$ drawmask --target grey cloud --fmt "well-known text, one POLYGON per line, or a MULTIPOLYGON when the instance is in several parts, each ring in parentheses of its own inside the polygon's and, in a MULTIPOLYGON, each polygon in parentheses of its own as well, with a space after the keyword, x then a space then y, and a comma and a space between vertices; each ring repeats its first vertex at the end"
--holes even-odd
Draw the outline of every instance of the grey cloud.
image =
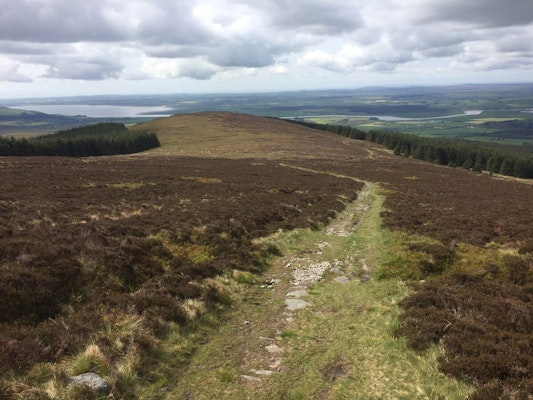
POLYGON ((464 51, 464 44, 473 38, 472 32, 462 31, 457 32, 444 25, 439 26, 427 27, 420 27, 416 30, 399 30, 391 33, 391 43, 395 51, 400 52, 408 52, 424 58, 434 58, 451 57, 460 54, 464 51))
MULTIPOLYGON (((469 65, 476 69, 491 70, 518 67, 527 63, 532 66, 531 51, 533 47, 533 3, 526 1, 514 2, 510 5, 508 1, 492 0, 472 0, 467 2, 462 0, 428 0, 420 3, 417 9, 397 9, 391 13, 391 18, 387 25, 379 23, 380 31, 390 37, 393 52, 409 52, 414 59, 420 60, 436 58, 449 58, 451 65, 460 65, 465 69, 469 65), (495 59, 489 62, 491 56, 495 59)), ((366 43, 370 50, 377 41, 372 44, 366 43)), ((400 58, 399 63, 405 63, 400 58)))
POLYGON ((506 36, 502 37, 496 44, 498 49, 503 52, 533 52, 533 41, 531 36, 523 35, 514 35, 513 34, 506 36))
POLYGON ((50 63, 49 68, 45 76, 51 78, 81 80, 100 80, 118 77, 120 72, 124 69, 122 64, 104 59, 98 59, 86 60, 69 57, 64 57, 50 63))
POLYGON ((464 51, 464 45, 460 44, 456 45, 437 47, 429 47, 419 52, 425 58, 438 58, 451 57, 460 54, 464 51))
POLYGON ((383 73, 390 73, 396 70, 398 66, 398 64, 397 63, 385 62, 377 62, 377 63, 370 65, 370 70, 383 73))
POLYGON ((106 22, 102 17, 99 2, 89 2, 62 0, 50 0, 46 2, 37 2, 29 0, 20 0, 16 1, 5 1, 0 12, 0 37, 5 40, 37 42, 35 43, 49 42, 60 43, 82 41, 106 41, 118 39, 119 35, 106 22))
POLYGON ((270 49, 265 44, 252 42, 250 43, 232 43, 215 50, 208 58, 210 62, 211 62, 222 67, 264 67, 276 63, 272 54, 272 49, 270 49))
POLYGON ((179 77, 186 77, 198 80, 207 80, 211 78, 216 74, 217 70, 211 66, 205 65, 201 65, 194 63, 190 63, 181 67, 179 73, 179 77))
POLYGON ((455 31, 448 26, 443 24, 444 25, 429 27, 421 27, 415 30, 410 30, 406 32, 395 32, 392 39, 393 44, 400 48, 416 50, 423 50, 445 48, 449 48, 465 42, 471 39, 472 33, 468 31, 455 31))
POLYGON ((195 57, 204 54, 207 50, 204 46, 174 45, 157 45, 155 46, 141 46, 141 50, 147 55, 151 57, 160 58, 186 58, 195 57))
POLYGON ((16 55, 23 56, 42 55, 46 55, 55 54, 58 50, 58 44, 53 44, 31 43, 18 42, 0 41, 0 53, 16 55))
POLYGON ((476 70, 483 71, 505 70, 512 69, 530 69, 532 64, 531 57, 517 57, 501 59, 498 58, 489 60, 483 60, 473 65, 476 70))
POLYGON ((264 2, 262 6, 270 17, 271 22, 274 27, 290 30, 305 30, 318 35, 330 35, 353 31, 359 28, 363 25, 363 21, 359 14, 356 2, 308 0, 305 3, 297 0, 272 0, 264 2))
MULTIPOLYGON (((146 1, 143 2, 149 13, 143 15, 140 9, 140 13, 136 13, 137 24, 131 28, 128 38, 136 40, 149 45, 156 45, 167 44, 192 45, 208 43, 212 40, 212 34, 194 14, 194 5, 195 1, 179 0, 170 0, 146 1)), ((132 4, 126 1, 122 3, 122 13, 127 15, 132 4)))
POLYGON ((8 82, 25 83, 29 83, 33 80, 29 77, 20 73, 19 72, 19 65, 14 63, 5 63, 2 65, 0 65, 0 82, 8 82))
MULTIPOLYGON (((274 65, 282 59, 302 58, 314 52, 322 55, 308 58, 309 65, 344 73, 360 70, 388 72, 409 61, 436 58, 448 58, 460 64, 491 68, 488 64, 509 68, 533 64, 533 0, 515 0, 509 6, 509 0, 369 0, 192 0, 45 0, 5 0, 0 9, 0 53, 8 56, 14 63, 2 73, 21 80, 30 79, 12 68, 14 64, 23 63, 39 65, 39 69, 49 67, 46 76, 61 79, 106 79, 119 78, 124 70, 124 64, 133 60, 126 72, 131 76, 147 76, 140 65, 172 61, 178 66, 177 75, 198 79, 208 79, 218 72, 237 67, 259 68, 274 65), (341 48, 350 46, 362 50, 343 53, 341 48), (484 52, 487 48, 494 52, 492 62, 484 52), (197 5, 201 5, 202 12, 198 13, 197 5)), ((153 69, 154 76, 172 76, 173 70, 163 72, 153 69)))
POLYGON ((270 46, 262 42, 250 41, 240 41, 236 39, 232 41, 222 42, 217 46, 167 46, 145 47, 142 50, 148 55, 155 58, 178 59, 183 59, 201 56, 205 56, 209 62, 221 67, 263 67, 275 64, 274 55, 284 52, 278 48, 270 46))
POLYGON ((24 41, 39 43, 109 42, 135 40, 151 43, 190 43, 207 38, 209 34, 203 30, 202 24, 193 17, 193 3, 184 0, 134 1, 136 2, 120 1, 50 0, 38 3, 30 0, 17 0, 4 3, 0 12, 0 37, 5 40, 24 41))
MULTIPOLYGON (((319 40, 317 37, 297 40, 292 32, 298 31, 317 36, 329 36, 353 30, 361 26, 362 21, 353 4, 338 0, 334 1, 309 0, 304 4, 294 0, 274 0, 260 3, 252 0, 241 0, 254 20, 260 21, 253 31, 231 32, 225 37, 214 31, 193 12, 196 1, 180 0, 160 0, 118 1, 106 0, 90 2, 83 0, 50 0, 40 3, 30 0, 9 1, 0 11, 0 36, 4 41, 3 50, 5 54, 24 55, 55 54, 54 44, 61 45, 80 42, 113 43, 127 45, 131 43, 150 57, 163 58, 188 58, 204 55, 211 62, 222 67, 263 67, 275 64, 275 58, 319 40)), ((94 63, 85 63, 82 54, 76 62, 81 68, 79 74, 83 75, 86 70, 91 79, 108 77, 109 66, 105 63, 100 70, 94 63)), ((49 76, 75 76, 79 73, 65 63, 58 67, 58 62, 39 60, 50 67, 49 76)), ((228 3, 227 17, 216 19, 222 28, 229 28, 241 15, 234 12, 232 3, 228 3)), ((113 73, 117 70, 111 67, 113 73)))
POLYGON ((533 23, 533 3, 529 0, 517 0, 513 1, 505 0, 430 0, 425 11, 424 19, 432 21, 441 21, 445 20, 466 23, 470 23, 480 27, 500 27, 522 25, 528 25, 533 23))

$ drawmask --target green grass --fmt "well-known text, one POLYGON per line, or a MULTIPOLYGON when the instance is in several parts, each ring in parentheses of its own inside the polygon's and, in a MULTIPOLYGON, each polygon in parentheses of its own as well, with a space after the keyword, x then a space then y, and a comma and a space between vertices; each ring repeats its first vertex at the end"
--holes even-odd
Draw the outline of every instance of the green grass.
MULTIPOLYGON (((430 119, 399 121, 387 121, 370 119, 370 117, 336 116, 320 116, 305 118, 306 121, 323 124, 338 125, 347 125, 363 130, 392 130, 407 134, 414 134, 422 136, 427 136, 443 138, 460 138, 468 140, 505 144, 520 145, 525 143, 533 144, 533 139, 527 137, 516 139, 509 137, 504 137, 503 140, 494 140, 493 136, 501 137, 502 132, 492 128, 481 126, 483 122, 514 120, 512 119, 524 119, 524 114, 514 110, 507 111, 485 111, 479 115, 466 115, 452 118, 438 119, 436 118, 430 119)), ((458 114, 463 111, 457 111, 458 114)))
POLYGON ((461 139, 483 142, 492 143, 521 146, 526 144, 531 145, 533 144, 533 140, 529 139, 519 139, 505 138, 496 140, 492 137, 488 136, 465 136, 461 139))
POLYGON ((18 109, 14 109, 12 108, 2 107, 0 106, 0 116, 18 116, 24 113, 29 114, 37 114, 34 112, 18 109))
POLYGON ((469 390, 467 386, 458 383, 444 376, 438 371, 437 358, 442 352, 437 347, 423 354, 417 354, 407 348, 404 339, 396 340, 392 334, 396 326, 399 311, 396 303, 408 292, 404 285, 393 280, 341 285, 333 283, 319 284, 311 300, 315 304, 328 304, 311 314, 305 314, 305 319, 299 323, 299 328, 296 332, 297 338, 290 342, 291 350, 286 356, 286 367, 292 374, 280 375, 272 398, 281 398, 293 389, 295 381, 299 390, 305 390, 307 398, 317 398, 317 394, 327 394, 323 398, 335 399, 344 398, 368 399, 391 398, 395 399, 434 398, 439 394, 448 399, 464 399, 469 390), (345 376, 333 377, 327 372, 334 367, 344 370, 345 376))
MULTIPOLYGON (((298 372, 298 376, 280 375, 276 396, 280 398, 294 390, 293 383, 298 382, 298 390, 303 392, 307 398, 316 398, 319 393, 325 398, 345 398, 368 399, 391 398, 398 399, 431 398, 464 399, 469 390, 467 386, 456 382, 444 376, 438 371, 437 358, 441 353, 440 348, 434 348, 424 354, 417 354, 407 348, 403 339, 398 340, 393 337, 400 311, 397 304, 408 292, 406 286, 397 279, 378 280, 374 278, 367 283, 354 281, 346 285, 340 285, 330 281, 318 284, 313 288, 311 302, 320 306, 312 313, 305 313, 294 332, 295 339, 290 342, 291 350, 285 358, 289 370, 298 372), (328 371, 335 368, 346 371, 344 376, 334 378, 328 371)), ((338 238, 332 249, 341 249, 348 254, 357 254, 365 259, 374 271, 385 259, 391 244, 397 240, 395 235, 382 229, 379 214, 382 199, 374 194, 375 198, 361 225, 354 235, 347 238, 338 238)), ((342 258, 342 251, 337 253, 337 258, 342 258)))

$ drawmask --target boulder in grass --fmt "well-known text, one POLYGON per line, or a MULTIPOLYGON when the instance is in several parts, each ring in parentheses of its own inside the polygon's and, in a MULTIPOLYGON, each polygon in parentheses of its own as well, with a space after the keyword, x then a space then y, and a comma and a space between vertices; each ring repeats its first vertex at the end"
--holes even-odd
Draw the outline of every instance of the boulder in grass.
POLYGON ((67 378, 67 384, 77 384, 84 385, 92 389, 101 394, 105 394, 109 392, 109 387, 103 378, 97 374, 92 372, 87 372, 89 373, 85 373, 67 378))

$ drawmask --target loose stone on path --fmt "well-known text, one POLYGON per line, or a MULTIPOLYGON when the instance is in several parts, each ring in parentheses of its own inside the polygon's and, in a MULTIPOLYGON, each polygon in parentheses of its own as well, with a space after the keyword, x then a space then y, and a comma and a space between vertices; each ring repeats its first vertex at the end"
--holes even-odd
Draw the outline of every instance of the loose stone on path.
POLYGON ((254 382, 261 382, 261 378, 255 376, 245 375, 241 375, 241 378, 247 381, 254 382))
POLYGON ((297 289, 287 293, 287 297, 300 298, 308 295, 307 291, 304 289, 297 289))
POLYGON ((345 284, 349 283, 351 281, 345 276, 339 276, 335 278, 334 281, 338 283, 345 284))
POLYGON ((250 372, 256 375, 263 376, 269 376, 273 374, 275 372, 270 370, 266 370, 262 369, 264 370, 251 370, 250 372))
POLYGON ((271 345, 265 347, 266 350, 270 353, 279 353, 283 352, 283 349, 276 345, 275 344, 271 344, 271 345))
POLYGON ((311 305, 307 302, 303 300, 295 298, 289 298, 285 300, 286 306, 288 310, 293 311, 303 309, 311 305))

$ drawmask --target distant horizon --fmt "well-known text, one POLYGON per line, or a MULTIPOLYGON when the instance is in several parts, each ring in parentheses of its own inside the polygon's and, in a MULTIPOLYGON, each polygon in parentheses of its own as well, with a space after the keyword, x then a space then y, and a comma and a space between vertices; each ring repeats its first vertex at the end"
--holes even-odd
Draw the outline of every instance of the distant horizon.
POLYGON ((289 93, 312 92, 343 91, 354 91, 368 89, 390 89, 413 88, 440 88, 464 86, 487 86, 510 85, 533 85, 533 80, 529 81, 520 81, 468 82, 444 83, 425 83, 419 84, 415 83, 397 84, 385 84, 381 85, 377 84, 351 87, 306 88, 279 90, 253 90, 197 92, 192 91, 188 92, 147 92, 125 93, 114 93, 108 92, 89 94, 48 95, 16 97, 5 97, 0 92, 0 103, 5 104, 9 101, 23 101, 32 100, 86 98, 105 97, 111 97, 160 96, 200 96, 223 95, 251 95, 272 94, 289 93))

